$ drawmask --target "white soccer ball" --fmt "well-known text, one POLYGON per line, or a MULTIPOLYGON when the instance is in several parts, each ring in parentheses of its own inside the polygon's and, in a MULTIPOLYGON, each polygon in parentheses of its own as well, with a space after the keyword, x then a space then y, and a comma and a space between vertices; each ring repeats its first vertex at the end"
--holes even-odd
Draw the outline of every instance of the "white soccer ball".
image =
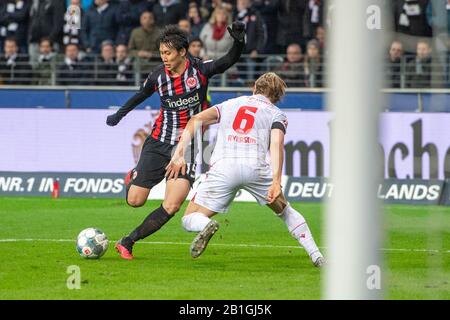
POLYGON ((88 228, 81 231, 78 236, 76 246, 78 252, 82 257, 90 259, 97 259, 104 255, 107 250, 109 245, 109 241, 106 235, 100 230, 96 228, 88 228))

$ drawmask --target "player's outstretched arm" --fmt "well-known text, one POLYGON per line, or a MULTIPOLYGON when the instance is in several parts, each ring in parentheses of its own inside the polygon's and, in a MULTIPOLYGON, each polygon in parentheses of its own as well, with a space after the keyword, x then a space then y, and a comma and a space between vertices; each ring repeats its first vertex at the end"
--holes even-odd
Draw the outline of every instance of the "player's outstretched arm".
POLYGON ((108 116, 106 122, 110 126, 114 126, 118 124, 121 120, 124 117, 137 106, 144 101, 153 94, 154 90, 154 83, 150 80, 151 74, 150 74, 148 79, 144 83, 141 87, 139 91, 128 100, 117 112, 113 114, 108 116))
POLYGON ((245 45, 245 24, 236 20, 232 25, 232 26, 227 28, 229 33, 234 39, 233 45, 226 55, 213 62, 213 69, 210 74, 218 74, 222 73, 228 69, 238 61, 244 49, 245 45))
POLYGON ((125 115, 126 115, 138 105, 143 102, 143 101, 149 97, 149 95, 144 93, 140 91, 137 93, 127 101, 125 105, 120 108, 117 112, 113 114, 108 116, 106 121, 107 125, 112 126, 114 126, 118 124, 125 115))
POLYGON ((166 168, 166 177, 175 179, 178 177, 180 170, 183 175, 186 173, 186 166, 185 155, 191 141, 197 132, 202 126, 206 126, 217 123, 219 119, 218 113, 216 108, 210 108, 198 114, 193 116, 188 122, 179 141, 173 156, 170 162, 166 168))
POLYGON ((281 184, 282 170, 284 158, 284 139, 285 133, 281 129, 275 128, 271 130, 270 154, 270 158, 273 177, 273 181, 271 186, 269 189, 267 199, 270 205, 280 196, 281 192, 281 184))

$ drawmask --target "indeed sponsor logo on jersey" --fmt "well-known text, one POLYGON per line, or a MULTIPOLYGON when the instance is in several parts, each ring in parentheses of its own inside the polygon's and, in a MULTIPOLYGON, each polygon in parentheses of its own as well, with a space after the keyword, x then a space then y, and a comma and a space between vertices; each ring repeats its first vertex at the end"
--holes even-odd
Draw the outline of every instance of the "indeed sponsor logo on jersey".
POLYGON ((177 108, 186 107, 186 106, 198 104, 200 100, 199 94, 197 92, 194 96, 187 98, 180 98, 174 101, 170 100, 172 99, 167 99, 166 101, 167 105, 171 108, 177 108))
POLYGON ((255 144, 257 143, 256 139, 246 136, 228 135, 227 140, 229 142, 233 142, 251 144, 255 144))

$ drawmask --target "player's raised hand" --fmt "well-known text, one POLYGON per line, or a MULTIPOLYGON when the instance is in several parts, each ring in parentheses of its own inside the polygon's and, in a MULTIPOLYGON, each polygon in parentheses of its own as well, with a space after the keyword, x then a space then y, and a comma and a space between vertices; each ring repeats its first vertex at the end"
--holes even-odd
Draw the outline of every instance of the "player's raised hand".
POLYGON ((272 204, 281 194, 281 186, 279 183, 275 182, 269 187, 267 198, 268 204, 272 204))
POLYGON ((236 40, 240 42, 243 42, 245 37, 245 23, 239 21, 235 21, 234 23, 233 21, 231 28, 229 27, 227 27, 227 29, 231 36, 236 40))
POLYGON ((184 175, 186 174, 186 162, 184 158, 185 157, 178 157, 174 155, 170 162, 167 166, 166 168, 166 172, 165 176, 169 179, 177 179, 181 170, 181 174, 184 175))
POLYGON ((118 124, 122 118, 116 113, 113 114, 108 116, 106 121, 107 125, 112 126, 114 126, 118 124))

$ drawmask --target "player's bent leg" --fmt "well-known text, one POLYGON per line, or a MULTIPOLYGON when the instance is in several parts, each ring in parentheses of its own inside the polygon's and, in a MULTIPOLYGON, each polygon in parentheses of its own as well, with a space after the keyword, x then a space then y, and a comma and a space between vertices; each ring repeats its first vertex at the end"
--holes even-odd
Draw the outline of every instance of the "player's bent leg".
MULTIPOLYGON (((190 186, 189 181, 182 179, 178 179, 177 183, 171 180, 167 182, 165 199, 162 205, 150 213, 139 226, 128 235, 120 240, 116 245, 116 249, 120 254, 122 258, 130 260, 133 259, 132 251, 134 243, 145 238, 157 231, 170 220, 177 211, 188 194, 190 186)), ((148 189, 132 185, 128 197, 130 205, 144 204, 151 189, 148 189), (133 198, 133 196, 137 196, 137 198, 133 198)))
POLYGON ((199 186, 196 194, 191 201, 186 210, 185 215, 182 219, 183 227, 188 231, 199 232, 191 244, 191 256, 195 258, 199 257, 204 251, 213 235, 217 232, 219 225, 217 221, 209 219, 218 212, 227 212, 228 209, 240 185, 240 179, 236 178, 236 172, 232 171, 224 175, 222 171, 224 167, 230 167, 228 163, 218 161, 215 166, 208 171, 208 179, 202 182, 199 186))
POLYGON ((217 213, 204 207, 199 205, 192 201, 191 200, 188 206, 182 219, 182 225, 185 230, 189 232, 199 232, 203 230, 211 220, 210 218, 217 213))
POLYGON ((325 263, 325 261, 313 238, 312 234, 304 217, 297 211, 289 205, 282 193, 273 203, 268 205, 274 212, 279 217, 284 221, 290 233, 301 245, 307 252, 313 263, 316 267, 322 267, 325 263))
POLYGON ((135 208, 143 206, 146 202, 150 193, 151 189, 138 186, 134 185, 131 185, 127 193, 127 204, 130 206, 135 208))
POLYGON ((195 258, 199 257, 205 250, 209 242, 212 237, 217 231, 219 229, 219 225, 217 221, 209 219, 217 213, 213 211, 195 203, 194 201, 191 201, 188 206, 186 210, 185 214, 182 219, 182 224, 185 230, 191 232, 199 232, 191 244, 190 251, 192 257, 195 258))
POLYGON ((191 244, 190 250, 191 254, 192 257, 195 258, 199 257, 205 250, 209 242, 212 237, 217 231, 219 229, 219 225, 217 221, 213 220, 210 220, 208 224, 205 226, 203 230, 198 233, 191 244))
POLYGON ((141 225, 136 228, 127 238, 132 241, 133 245, 137 241, 145 238, 159 230, 164 225, 169 221, 178 210, 184 200, 187 196, 190 186, 188 181, 184 179, 177 179, 177 181, 171 180, 167 181, 165 196, 165 199, 162 205, 147 216, 144 220, 141 225))
POLYGON ((190 189, 190 183, 187 179, 181 178, 176 179, 171 179, 166 182, 166 187, 164 200, 162 205, 168 214, 172 215, 172 216, 178 212, 181 206, 189 193, 190 189))

